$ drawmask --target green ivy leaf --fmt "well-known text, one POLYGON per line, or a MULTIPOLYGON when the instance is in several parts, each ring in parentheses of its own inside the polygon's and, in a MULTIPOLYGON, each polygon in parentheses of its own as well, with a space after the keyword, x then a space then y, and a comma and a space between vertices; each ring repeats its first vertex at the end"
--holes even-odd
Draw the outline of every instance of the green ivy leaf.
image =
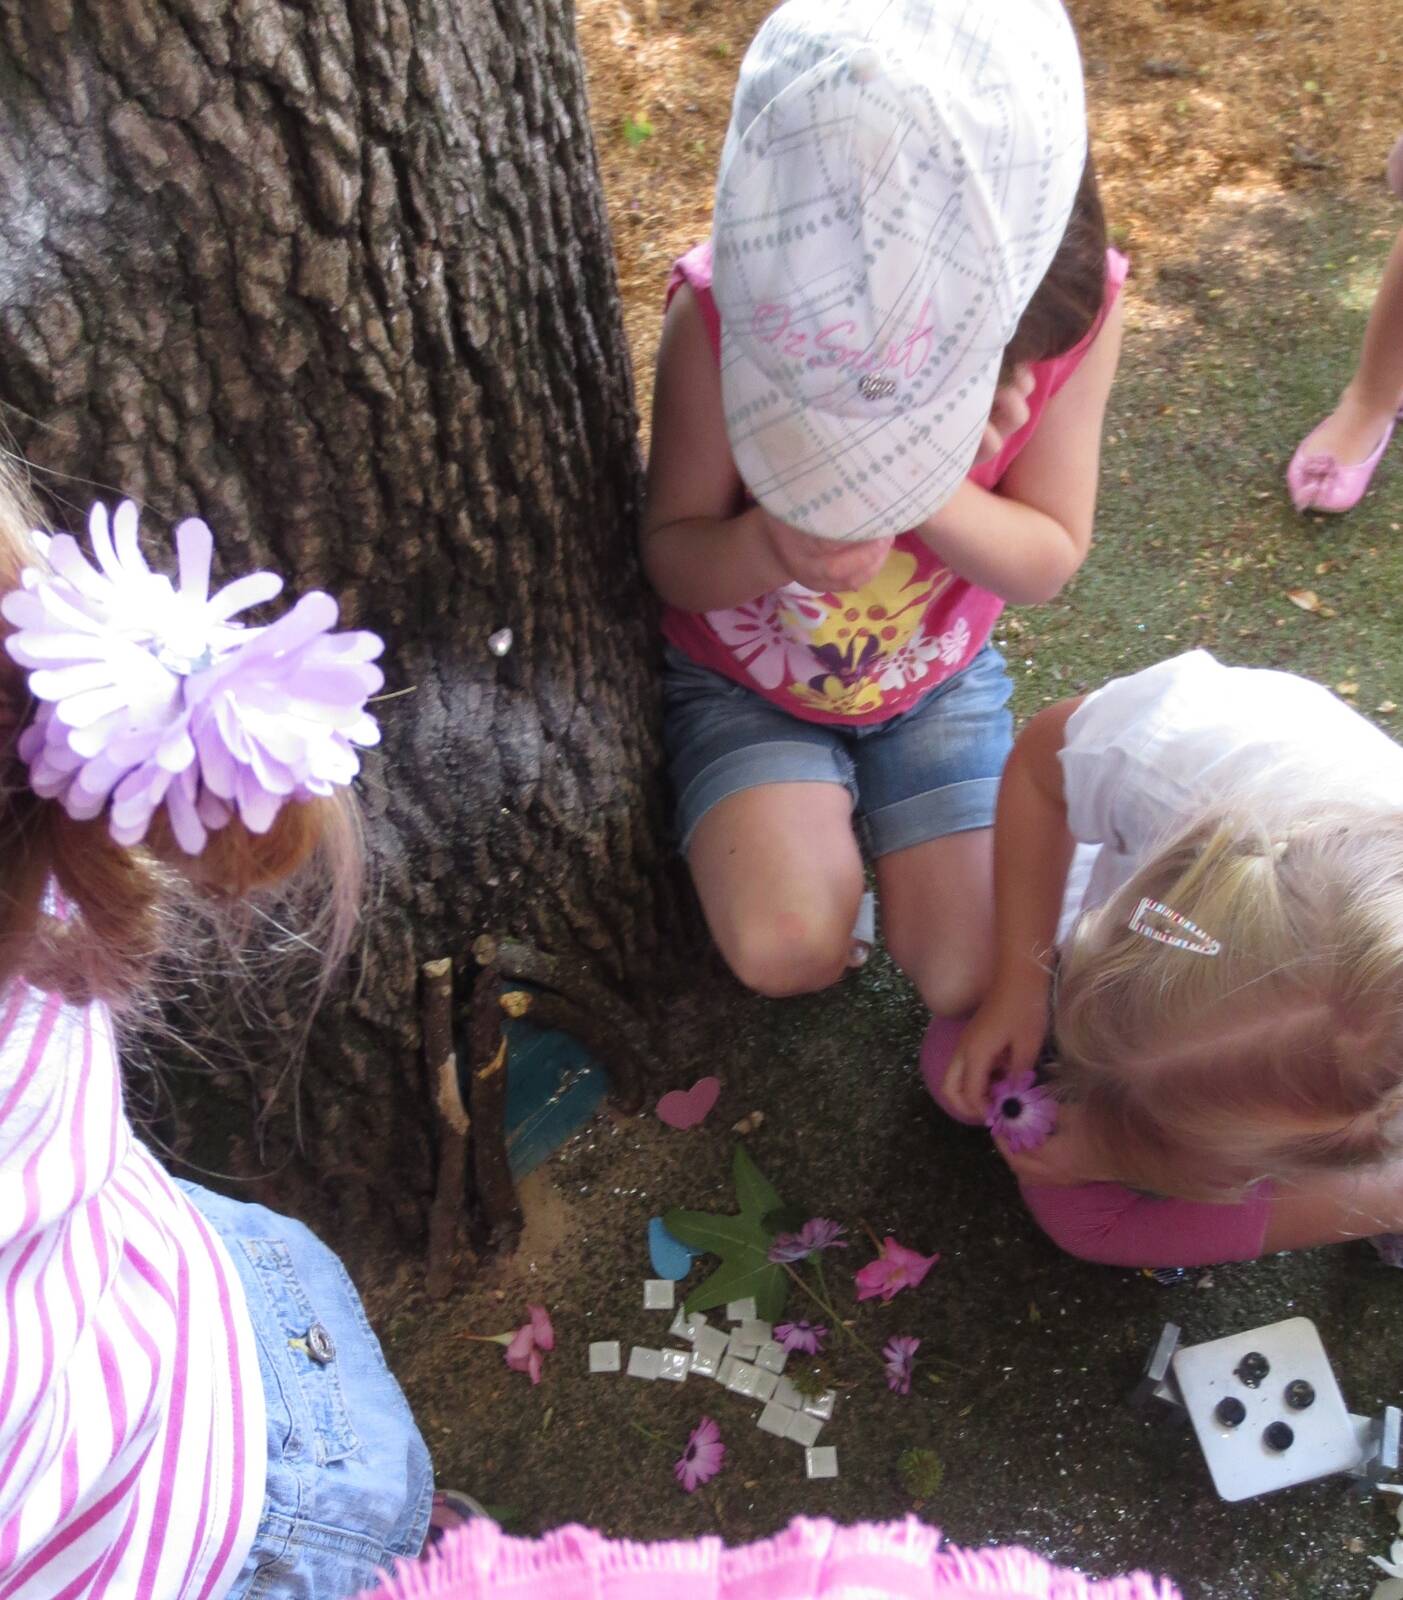
POLYGON ((623 132, 625 140, 631 148, 636 148, 652 136, 655 130, 651 122, 644 115, 637 118, 628 115, 624 120, 623 132))
POLYGON ((733 1164, 733 1175, 740 1209, 738 1215, 723 1215, 673 1208, 664 1213, 663 1224, 677 1240, 695 1250, 720 1256, 721 1266, 685 1297, 684 1309, 688 1314, 713 1308, 735 1299, 755 1297, 758 1318, 774 1323, 782 1315, 790 1283, 783 1267, 768 1260, 768 1251, 777 1230, 769 1224, 771 1215, 783 1209, 783 1204, 772 1184, 763 1176, 743 1147, 737 1147, 733 1164))

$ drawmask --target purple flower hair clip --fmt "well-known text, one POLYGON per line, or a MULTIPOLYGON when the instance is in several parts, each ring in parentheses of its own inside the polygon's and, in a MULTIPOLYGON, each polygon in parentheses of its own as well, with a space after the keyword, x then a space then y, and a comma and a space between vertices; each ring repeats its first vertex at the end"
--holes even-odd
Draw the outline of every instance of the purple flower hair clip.
POLYGON ((1028 1071, 1011 1078, 1001 1077, 992 1082, 989 1089, 989 1110, 985 1120, 993 1135, 1014 1155, 1040 1147, 1055 1129, 1057 1121, 1057 1104, 1050 1086, 1036 1083, 1034 1072, 1028 1071))
POLYGON ((204 522, 189 518, 175 527, 179 583, 150 569, 137 542, 137 507, 124 500, 109 521, 105 505, 94 504, 88 521, 96 568, 69 534, 39 540, 49 566, 25 568, 20 587, 0 600, 0 612, 15 630, 4 642, 9 655, 26 671, 38 712, 17 743, 33 788, 80 821, 107 813, 111 837, 124 846, 139 844, 162 804, 180 848, 193 856, 236 814, 252 833, 266 832, 287 800, 326 796, 359 772, 357 748, 378 744, 379 727, 364 705, 384 682, 376 661, 384 646, 373 632, 332 632, 339 610, 331 596, 313 591, 268 626, 245 626, 233 617, 280 594, 283 581, 271 572, 253 572, 209 595, 213 536, 204 522))

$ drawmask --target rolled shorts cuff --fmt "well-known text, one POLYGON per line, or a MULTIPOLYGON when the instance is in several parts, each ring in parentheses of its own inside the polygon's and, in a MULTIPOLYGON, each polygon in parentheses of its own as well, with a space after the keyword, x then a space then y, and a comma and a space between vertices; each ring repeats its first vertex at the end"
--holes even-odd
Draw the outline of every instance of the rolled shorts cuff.
POLYGON ((791 782, 823 782, 845 787, 853 807, 858 803, 858 785, 853 765, 839 748, 810 740, 773 740, 728 751, 710 763, 685 787, 677 806, 677 829, 679 848, 685 856, 700 820, 717 804, 735 794, 762 785, 791 782))
POLYGON ((909 797, 862 816, 859 827, 868 853, 875 859, 946 835, 992 827, 999 784, 998 777, 983 777, 950 784, 909 797))

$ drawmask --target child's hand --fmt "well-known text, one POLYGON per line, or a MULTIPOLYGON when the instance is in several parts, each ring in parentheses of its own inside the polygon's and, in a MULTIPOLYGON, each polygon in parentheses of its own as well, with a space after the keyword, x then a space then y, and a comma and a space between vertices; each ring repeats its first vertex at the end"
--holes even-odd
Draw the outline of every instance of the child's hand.
POLYGON ((1059 1104, 1057 1127, 1047 1140, 1037 1148, 1013 1154, 1000 1142, 1000 1152, 1022 1185, 1064 1187, 1112 1180, 1100 1147, 1089 1138, 1080 1107, 1075 1104, 1059 1104))
POLYGON ((866 541, 844 543, 816 537, 784 523, 766 513, 763 526, 776 558, 792 581, 817 592, 843 592, 859 589, 874 578, 885 562, 894 540, 889 536, 866 541))
POLYGON ((1030 364, 1020 363, 1014 369, 1009 379, 998 387, 973 465, 978 466, 996 458, 1009 438, 1028 422, 1030 415, 1028 400, 1036 383, 1030 364))
POLYGON ((1047 985, 1042 982, 1015 986, 997 984, 965 1028, 946 1073, 942 1089, 943 1097, 959 1114, 972 1121, 982 1122, 987 1115, 990 1083, 998 1076, 1015 1076, 1033 1068, 1042 1047, 1048 1027, 1047 985))

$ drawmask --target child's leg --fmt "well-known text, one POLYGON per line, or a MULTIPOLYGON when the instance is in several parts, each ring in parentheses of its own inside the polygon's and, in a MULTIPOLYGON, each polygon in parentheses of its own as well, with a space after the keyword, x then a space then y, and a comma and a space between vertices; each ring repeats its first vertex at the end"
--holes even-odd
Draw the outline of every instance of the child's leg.
POLYGON ((857 790, 852 764, 838 732, 794 718, 762 697, 670 650, 667 658, 664 731, 677 807, 677 832, 713 936, 732 971, 751 988, 774 998, 814 991, 835 982, 845 970, 864 880, 851 818, 857 790))
POLYGON ((863 869, 851 822, 852 797, 846 787, 830 782, 767 783, 732 794, 709 810, 696 826, 686 855, 710 930, 731 970, 751 989, 776 998, 817 991, 839 980, 848 964, 853 928, 863 888, 863 869))
POLYGON ((1403 403, 1403 230, 1393 245, 1367 324, 1359 362, 1335 410, 1305 440, 1301 448, 1309 454, 1331 455, 1345 466, 1363 461, 1376 447, 1403 403))
POLYGON ((1012 742, 1012 720, 1006 706, 1012 687, 999 652, 987 646, 969 665, 908 712, 855 742, 863 831, 876 866, 880 928, 888 950, 938 1016, 968 1013, 984 995, 992 963, 993 912, 992 827, 998 784, 1012 742))
POLYGON ((978 828, 938 838, 882 857, 876 865, 884 942, 894 961, 913 980, 930 1010, 941 1018, 964 1017, 987 993, 993 962, 992 828, 978 828))

